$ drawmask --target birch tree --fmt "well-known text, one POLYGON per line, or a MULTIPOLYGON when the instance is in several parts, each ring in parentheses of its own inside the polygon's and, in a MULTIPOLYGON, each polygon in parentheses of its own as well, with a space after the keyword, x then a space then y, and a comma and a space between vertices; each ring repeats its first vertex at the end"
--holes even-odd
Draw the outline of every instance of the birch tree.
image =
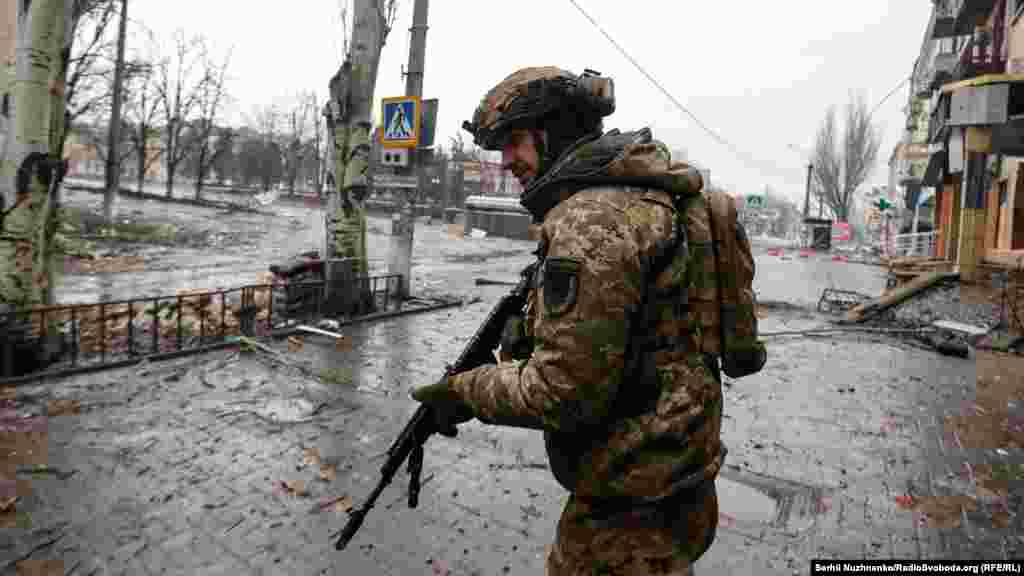
POLYGON ((18 168, 17 178, 11 179, 8 171, 3 179, 5 209, 0 240, 0 303, 12 308, 54 303, 55 250, 54 241, 57 225, 58 196, 55 180, 63 176, 60 162, 66 110, 65 89, 74 23, 82 7, 71 0, 18 0, 16 4, 17 34, 15 78, 11 85, 7 111, 13 123, 5 143, 5 166, 18 168))

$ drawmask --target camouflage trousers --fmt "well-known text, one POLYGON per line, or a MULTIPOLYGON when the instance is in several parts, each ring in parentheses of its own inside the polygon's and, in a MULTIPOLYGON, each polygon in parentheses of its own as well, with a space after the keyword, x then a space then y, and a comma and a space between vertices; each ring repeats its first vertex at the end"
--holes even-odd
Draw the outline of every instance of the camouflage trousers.
POLYGON ((571 495, 559 520, 555 542, 548 550, 546 576, 686 576, 693 575, 692 563, 704 553, 713 541, 718 521, 718 503, 714 482, 707 482, 700 490, 662 501, 656 506, 609 511, 607 507, 571 495))

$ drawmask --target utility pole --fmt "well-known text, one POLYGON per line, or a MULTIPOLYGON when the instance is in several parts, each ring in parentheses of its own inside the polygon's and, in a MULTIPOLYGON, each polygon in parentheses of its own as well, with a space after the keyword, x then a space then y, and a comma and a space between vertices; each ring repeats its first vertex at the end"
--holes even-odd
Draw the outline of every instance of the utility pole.
MULTIPOLYGON (((403 171, 408 176, 417 176, 418 184, 417 189, 401 188, 396 197, 392 222, 391 247, 389 255, 389 273, 402 275, 397 297, 404 299, 410 295, 412 253, 413 247, 416 198, 422 197, 422 189, 425 185, 423 174, 423 157, 425 151, 417 148, 410 149, 409 167, 403 171)), ((406 75, 406 96, 422 97, 429 0, 415 0, 411 40, 406 75)))
POLYGON ((127 0, 121 0, 121 16, 119 26, 117 49, 117 56, 114 73, 110 122, 108 132, 108 140, 106 166, 106 191, 104 197, 103 214, 107 224, 112 223, 115 212, 115 203, 119 193, 120 174, 121 110, 123 91, 123 80, 124 58, 127 14, 127 0))
POLYGON ((812 163, 809 163, 807 167, 807 179, 806 184, 805 203, 803 213, 804 219, 807 219, 809 216, 809 207, 811 188, 812 183, 813 165, 812 163))

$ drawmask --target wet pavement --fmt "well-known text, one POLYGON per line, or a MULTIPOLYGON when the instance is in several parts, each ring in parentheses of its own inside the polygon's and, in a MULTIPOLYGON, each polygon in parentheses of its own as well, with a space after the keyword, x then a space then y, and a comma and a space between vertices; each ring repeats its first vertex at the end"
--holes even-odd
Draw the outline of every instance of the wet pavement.
MULTIPOLYGON (((163 220, 178 226, 207 232, 208 244, 201 247, 164 246, 118 243, 102 244, 103 253, 139 256, 145 263, 145 270, 77 275, 72 268, 64 277, 57 296, 62 303, 91 302, 140 296, 170 295, 169 289, 208 289, 254 283, 270 264, 307 251, 323 249, 323 209, 281 201, 262 207, 263 215, 121 197, 118 207, 122 214, 159 212, 163 220)), ((442 286, 455 286, 463 293, 463 283, 450 281, 453 274, 469 280, 483 273, 505 273, 528 264, 534 243, 494 237, 450 240, 445 225, 420 222, 416 224, 412 293, 432 295, 442 286), (505 268, 494 270, 494 260, 500 260, 505 268)), ((871 294, 880 294, 885 282, 882 268, 831 260, 828 254, 800 258, 795 250, 785 250, 780 257, 765 252, 772 245, 755 246, 757 261, 755 287, 761 300, 790 302, 805 306, 815 306, 824 288, 839 288, 871 294)), ((387 274, 387 254, 390 247, 390 223, 387 218, 371 216, 367 221, 371 274, 387 274)), ((80 191, 66 194, 65 204, 98 210, 102 203, 102 195, 80 191)), ((235 196, 210 192, 206 197, 238 201, 235 196)))
MULTIPOLYGON (((312 380, 257 353, 227 352, 79 377, 35 389, 22 388, 21 410, 29 412, 62 397, 78 400, 81 413, 48 418, 48 466, 73 476, 35 478, 19 509, 31 519, 31 529, 10 528, 0 539, 0 558, 20 555, 57 534, 63 537, 32 555, 36 558, 62 558, 67 567, 79 561, 81 573, 258 574, 539 574, 565 494, 548 473, 539 433, 468 424, 455 440, 435 438, 428 443, 419 509, 405 507, 405 476, 400 473, 347 551, 334 552, 331 537, 345 522, 345 509, 371 491, 383 453, 414 408, 406 390, 437 377, 502 291, 487 288, 483 302, 455 310, 349 327, 352 349, 343 351, 318 336, 306 337, 301 351, 284 352, 289 360, 334 372, 329 384, 312 380)), ((727 385, 723 437, 731 451, 720 481, 721 522, 717 540, 698 566, 703 574, 804 574, 812 557, 940 557, 946 552, 939 530, 917 524, 918 516, 897 506, 899 495, 926 493, 929 443, 939 436, 932 423, 941 404, 935 392, 960 387, 974 376, 972 363, 902 346, 898 342, 849 337, 842 339, 779 339, 771 345, 772 362, 763 373, 727 385)), ((764 318, 765 331, 815 326, 822 320, 806 312, 764 318)))
MULTIPOLYGON (((427 445, 419 509, 405 506, 406 475, 399 473, 346 551, 333 550, 333 536, 377 480, 382 455, 415 408, 407 389, 438 377, 508 287, 473 285, 474 277, 510 280, 529 259, 530 243, 491 238, 449 240, 440 226, 417 226, 414 292, 480 296, 481 301, 453 309, 346 327, 347 350, 320 336, 304 336, 301 350, 274 342, 282 357, 322 375, 316 381, 260 352, 227 351, 64 379, 5 393, 0 410, 0 439, 11 466, 0 473, 31 482, 0 483, 0 505, 8 492, 19 496, 12 509, 0 513, 0 575, 11 572, 14 559, 63 560, 65 572, 85 574, 540 574, 565 495, 547 469, 540 433, 469 423, 455 439, 433 438, 427 445), (54 410, 61 399, 76 402, 75 409, 54 410)), ((977 471, 998 449, 1020 462, 1019 446, 947 441, 946 416, 976 396, 979 360, 944 357, 897 340, 867 334, 824 337, 772 337, 769 364, 760 374, 727 384, 723 438, 730 450, 719 484, 721 511, 717 540, 696 566, 701 574, 806 574, 810 558, 1020 557, 1024 552, 1018 515, 1005 505, 1006 525, 992 523, 1006 497, 960 508, 960 522, 903 502, 963 494, 963 461, 972 460, 977 471)), ((884 282, 874 268, 824 259, 786 259, 759 253, 757 286, 760 298, 811 306, 825 286, 877 292, 884 282)), ((268 229, 263 237, 203 258, 221 258, 234 279, 264 270, 272 255, 299 252, 304 240, 253 215, 233 215, 268 229)), ((116 295, 138 275, 134 290, 166 290, 172 281, 208 282, 173 269, 112 275, 106 294, 116 295)), ((760 325, 767 332, 817 327, 828 321, 809 309, 771 309, 760 325)), ((371 219, 371 247, 378 267, 386 258, 386 221, 371 219)), ((99 288, 70 275, 64 292, 87 298, 99 288)), ((164 262, 202 266, 200 256, 167 251, 164 262)), ((983 358, 996 373, 1004 363, 983 358)), ((312 209, 307 221, 321 221, 312 209)))

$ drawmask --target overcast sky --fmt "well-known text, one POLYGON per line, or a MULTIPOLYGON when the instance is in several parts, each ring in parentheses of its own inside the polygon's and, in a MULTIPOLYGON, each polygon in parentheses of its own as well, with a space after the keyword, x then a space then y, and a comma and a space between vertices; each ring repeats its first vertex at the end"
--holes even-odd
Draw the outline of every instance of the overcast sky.
MULTIPOLYGON (((439 98, 438 141, 447 143, 489 88, 520 66, 555 65, 578 73, 589 67, 615 79, 618 111, 606 121, 606 127, 627 130, 647 126, 672 149, 686 148, 689 158, 711 169, 712 179, 741 194, 760 191, 768 185, 802 203, 807 155, 789 147, 809 149, 818 123, 830 105, 844 105, 851 91, 860 91, 872 108, 909 75, 921 45, 931 8, 930 0, 862 0, 858 2, 795 0, 768 2, 682 2, 675 0, 577 0, 578 4, 684 106, 732 147, 721 144, 674 104, 639 71, 567 0, 433 0, 430 5, 423 98, 439 98)), ((166 39, 178 28, 207 36, 221 53, 233 47, 230 90, 238 102, 229 113, 233 122, 260 104, 286 103, 299 90, 315 90, 323 101, 327 96, 327 83, 342 61, 340 9, 347 0, 300 0, 284 4, 234 0, 131 0, 128 14, 166 39)), ((382 54, 376 98, 404 95, 402 68, 407 62, 413 0, 400 0, 400 13, 382 54)), ((884 135, 877 168, 868 185, 886 184, 888 157, 900 137, 908 91, 906 83, 874 113, 884 135)))

